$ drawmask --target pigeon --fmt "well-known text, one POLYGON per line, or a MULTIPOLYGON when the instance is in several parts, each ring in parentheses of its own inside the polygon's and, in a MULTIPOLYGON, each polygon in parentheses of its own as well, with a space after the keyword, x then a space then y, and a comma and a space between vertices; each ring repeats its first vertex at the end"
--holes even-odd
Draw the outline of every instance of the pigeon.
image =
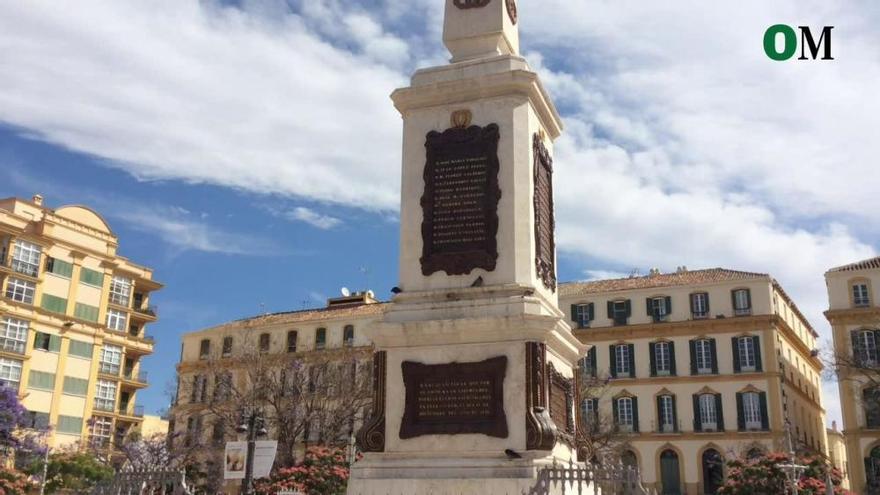
POLYGON ((483 286, 483 278, 482 276, 478 276, 476 280, 471 284, 471 287, 479 287, 483 286))
POLYGON ((519 459, 523 457, 518 453, 511 449, 505 449, 504 452, 508 458, 509 459, 519 459))
POLYGON ((393 288, 392 286, 391 292, 394 294, 400 294, 402 291, 401 287, 395 286, 393 288))

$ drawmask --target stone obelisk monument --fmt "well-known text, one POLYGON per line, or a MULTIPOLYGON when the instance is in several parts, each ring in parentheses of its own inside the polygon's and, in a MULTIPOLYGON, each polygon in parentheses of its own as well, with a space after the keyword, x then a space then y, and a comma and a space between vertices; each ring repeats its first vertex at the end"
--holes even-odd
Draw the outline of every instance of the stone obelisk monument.
POLYGON ((539 469, 556 461, 566 463, 575 456, 575 382, 573 369, 586 347, 575 338, 558 306, 553 203, 553 142, 562 129, 559 115, 537 76, 520 55, 515 0, 445 0, 444 42, 453 57, 448 65, 419 70, 413 75, 410 86, 393 91, 392 99, 403 118, 403 145, 399 292, 382 320, 367 330, 374 344, 374 411, 357 436, 364 458, 353 467, 348 493, 357 495, 416 494, 526 494, 535 484, 539 469))

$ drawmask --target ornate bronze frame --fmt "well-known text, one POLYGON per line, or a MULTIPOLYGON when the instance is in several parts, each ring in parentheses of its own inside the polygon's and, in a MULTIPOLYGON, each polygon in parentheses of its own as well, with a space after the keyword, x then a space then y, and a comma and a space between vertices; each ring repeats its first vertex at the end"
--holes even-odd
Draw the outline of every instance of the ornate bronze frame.
POLYGON ((533 200, 535 228, 535 260, 538 279, 542 280, 545 287, 555 292, 557 284, 555 261, 555 223, 552 179, 553 167, 552 158, 546 148, 539 134, 535 133, 533 137, 534 169, 534 187, 533 200), (542 209, 549 209, 548 214, 550 225, 546 225, 542 222, 540 213, 542 209), (542 235, 545 229, 550 231, 542 235))
POLYGON ((364 452, 383 452, 385 448, 385 422, 386 374, 387 358, 386 351, 377 351, 373 357, 373 401, 371 417, 356 434, 357 447, 364 452))
POLYGON ((547 389, 549 380, 546 368, 546 345, 538 342, 526 342, 526 437, 528 450, 552 450, 556 442, 557 428, 549 414, 547 389))
POLYGON ((574 386, 572 378, 567 378, 554 368, 553 363, 548 363, 549 385, 549 393, 550 415, 557 427, 557 430, 560 438, 571 445, 574 443, 575 429, 575 419, 573 414, 574 406, 574 386), (560 412, 554 409, 554 401, 557 394, 563 394, 565 406, 565 411, 560 412))

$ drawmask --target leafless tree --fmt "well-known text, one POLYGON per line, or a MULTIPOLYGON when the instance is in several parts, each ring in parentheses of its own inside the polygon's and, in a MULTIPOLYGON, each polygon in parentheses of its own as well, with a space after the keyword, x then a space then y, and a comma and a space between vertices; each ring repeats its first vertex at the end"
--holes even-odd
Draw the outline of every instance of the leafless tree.
POLYGON ((580 458, 588 462, 617 464, 628 443, 628 434, 619 430, 614 419, 611 414, 602 413, 596 405, 605 401, 610 395, 609 378, 605 376, 598 376, 594 377, 582 375, 578 382, 578 402, 577 407, 581 408, 584 401, 592 400, 594 405, 592 411, 588 413, 582 409, 578 412, 582 423, 576 430, 576 443, 580 458))

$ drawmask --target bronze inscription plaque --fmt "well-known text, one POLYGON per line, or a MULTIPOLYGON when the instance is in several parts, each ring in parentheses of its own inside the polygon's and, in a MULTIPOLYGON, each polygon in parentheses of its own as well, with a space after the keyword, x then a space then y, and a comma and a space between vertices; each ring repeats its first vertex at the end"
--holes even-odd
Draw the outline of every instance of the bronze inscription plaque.
POLYGON ((537 132, 533 138, 534 166, 534 202, 535 225, 536 267, 537 275, 545 287, 555 292, 556 286, 555 247, 555 225, 552 180, 553 160, 537 132))
POLYGON ((502 356, 478 362, 429 365, 407 361, 401 364, 405 389, 405 407, 399 434, 402 440, 428 434, 447 434, 480 433, 495 437, 507 438, 508 430, 503 405, 503 382, 506 371, 507 357, 502 356))
POLYGON ((497 205, 501 194, 498 183, 499 162, 497 156, 499 130, 497 125, 490 124, 484 127, 451 128, 441 133, 433 131, 426 136, 426 165, 424 171, 425 190, 421 200, 423 211, 422 235, 423 251, 421 259, 422 273, 426 276, 438 271, 444 271, 450 275, 466 274, 477 268, 494 271, 498 254, 496 239, 498 227, 497 205))

